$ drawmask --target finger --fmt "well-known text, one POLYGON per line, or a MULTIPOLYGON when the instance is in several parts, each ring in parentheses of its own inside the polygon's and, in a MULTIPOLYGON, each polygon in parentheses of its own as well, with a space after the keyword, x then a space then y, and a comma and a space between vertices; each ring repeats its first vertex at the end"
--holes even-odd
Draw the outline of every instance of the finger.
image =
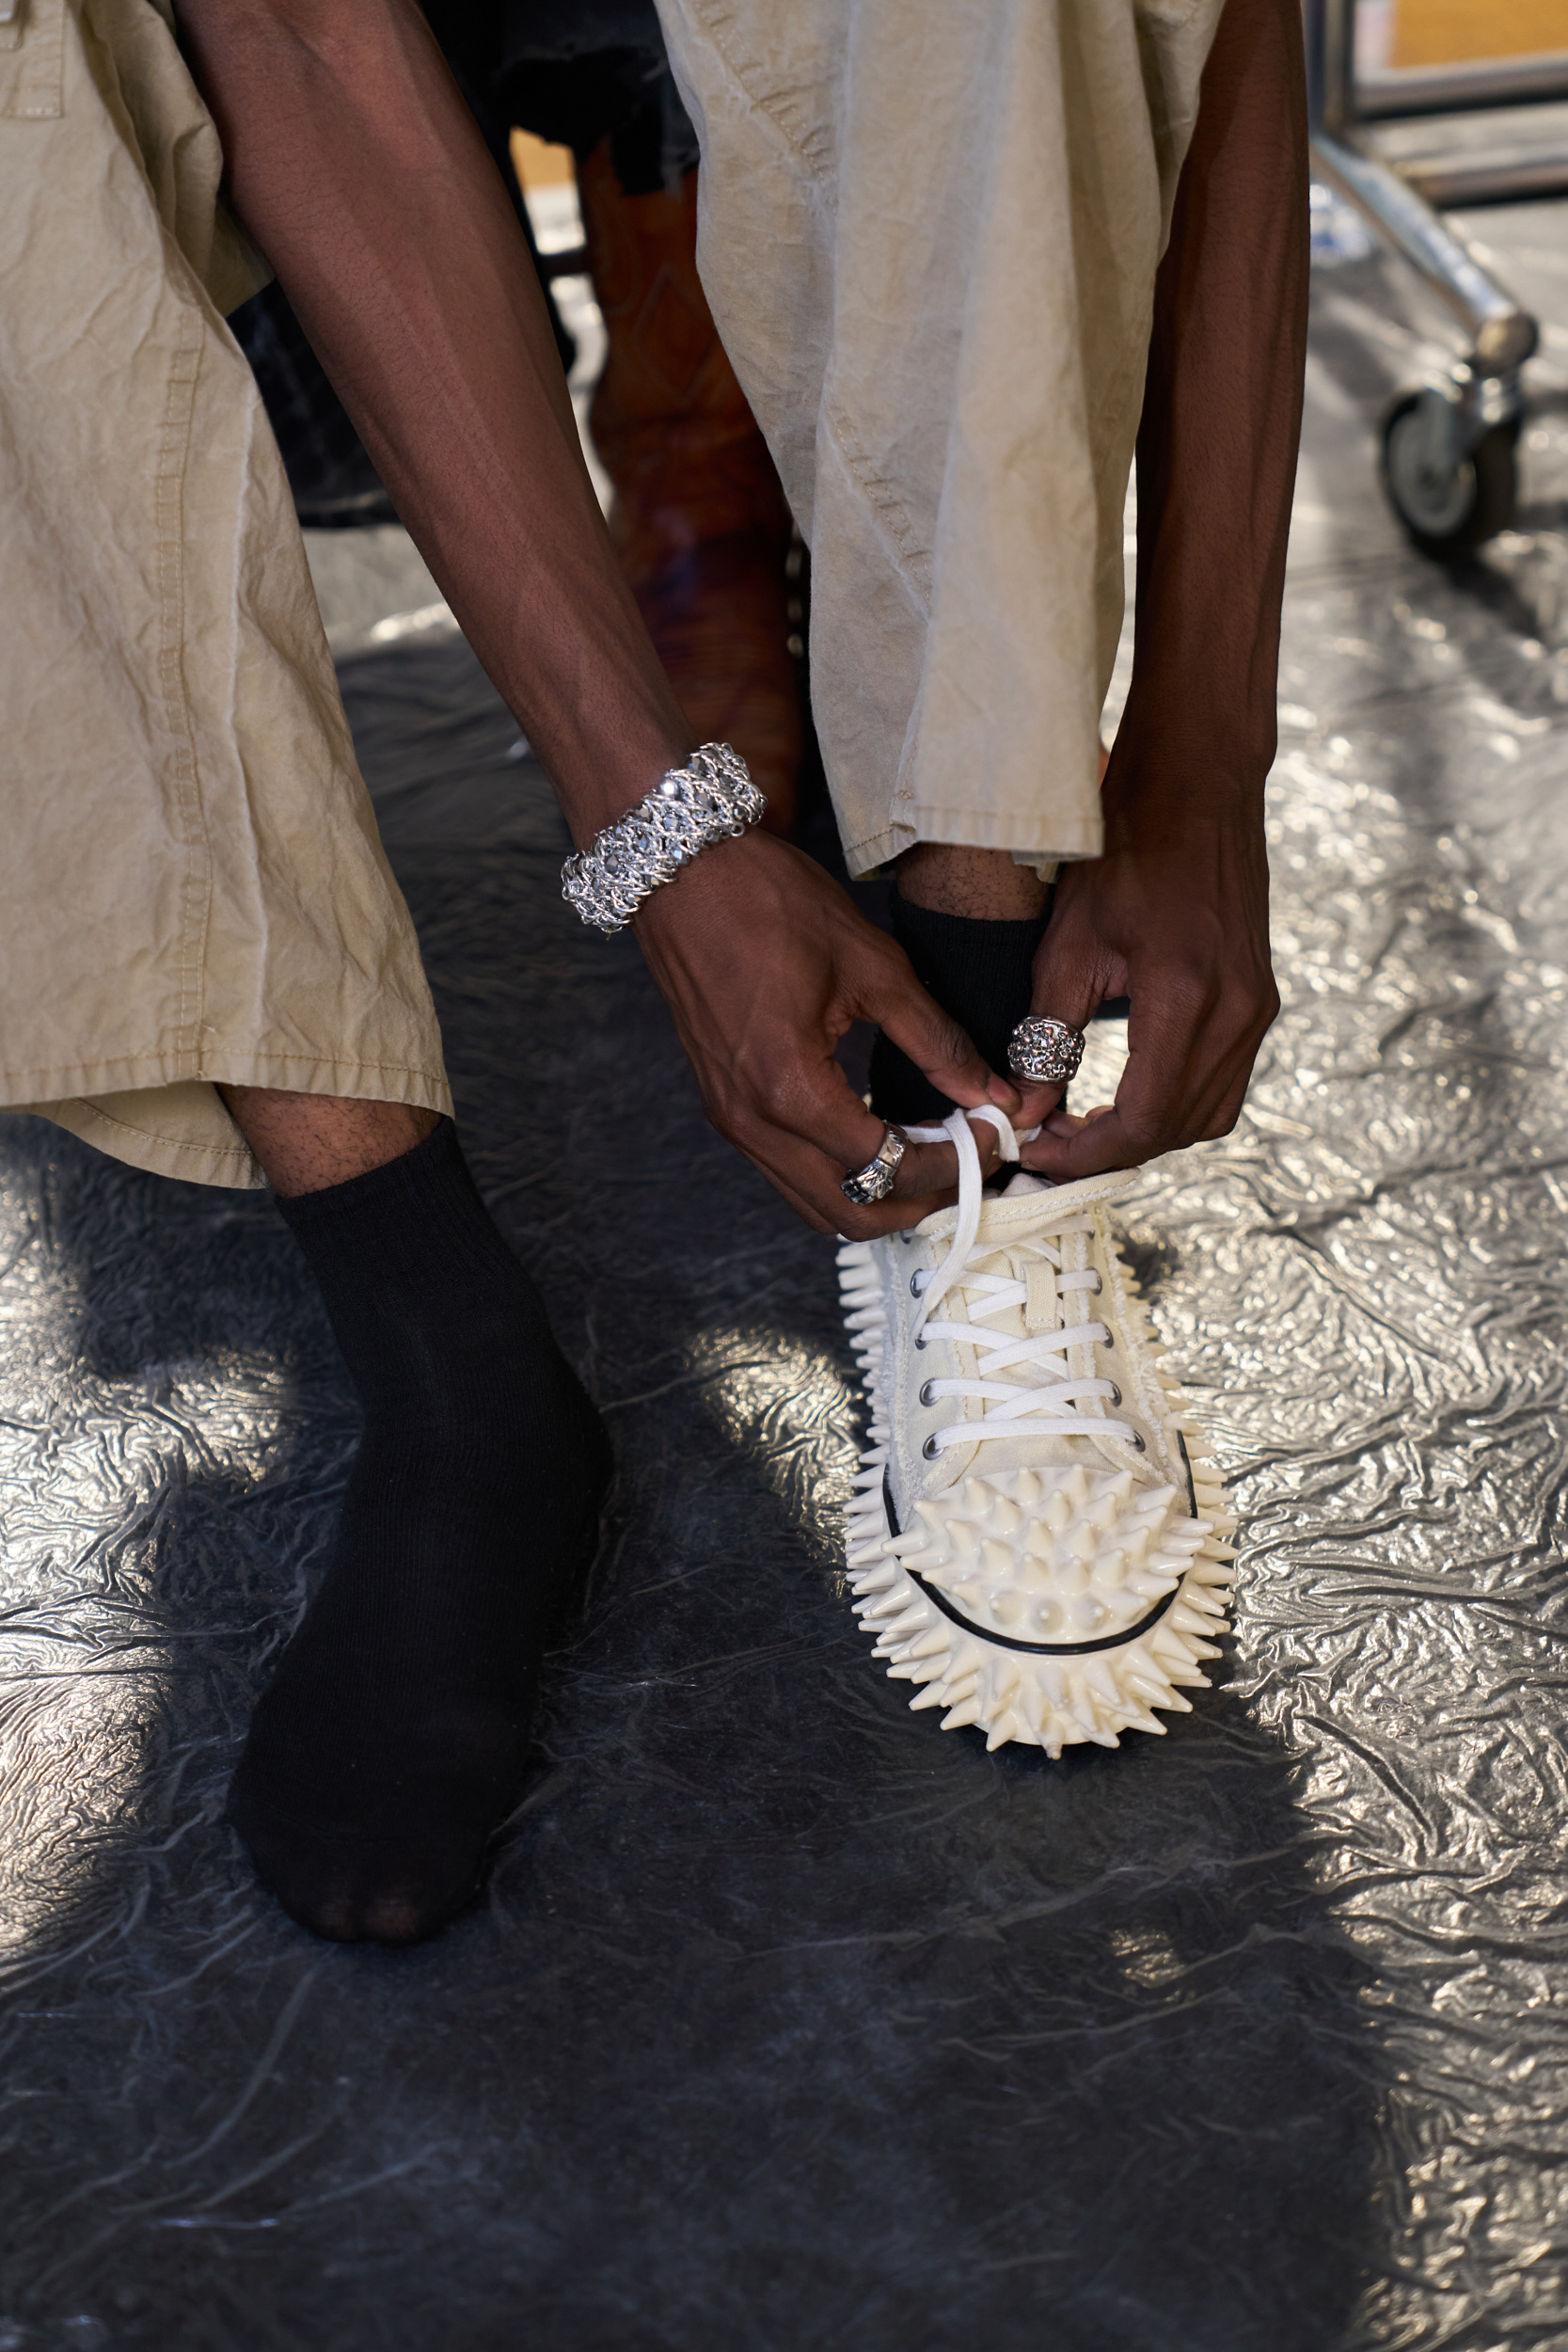
POLYGON ((1022 1150, 1022 1163, 1029 1171, 1048 1176, 1059 1184, 1103 1172, 1134 1167, 1150 1154, 1148 1148, 1133 1138, 1119 1112, 1114 1108, 1065 1134, 1055 1132, 1056 1123, 1022 1150))
POLYGON ((941 1196, 907 1200, 891 1198, 881 1203, 855 1204, 839 1190, 840 1171, 834 1163, 812 1145, 775 1128, 752 1136, 732 1133, 730 1137, 810 1225, 818 1231, 834 1232, 846 1239, 869 1240, 916 1225, 942 1201, 941 1196))
POLYGON ((1114 1104, 1100 1107, 1096 1116, 1079 1121, 1061 1109, 1048 1115, 1037 1136, 1021 1152, 1025 1168, 1059 1182, 1136 1164, 1172 1147, 1180 1136, 1180 1124, 1166 1086, 1150 1082, 1151 1060, 1148 1058, 1136 1068, 1131 1056, 1114 1104))
POLYGON ((1233 1132, 1239 1120, 1250 1083, 1251 1064, 1238 1084, 1234 1085, 1225 1097, 1218 1110, 1203 1125, 1199 1140, 1216 1140, 1233 1132))
MULTIPOLYGON (((849 1203, 840 1189, 845 1179, 869 1165, 879 1151, 889 1123, 873 1116, 857 1147, 863 1155, 853 1159, 839 1152, 821 1150, 815 1138, 774 1128, 746 1136, 731 1131, 731 1136, 770 1177, 784 1165, 793 1170, 796 1184, 810 1173, 813 1198, 823 1204, 828 1183, 840 1190, 841 1207, 827 1206, 827 1212, 839 1219, 849 1203)), ((899 1219, 899 1225, 920 1219, 947 1199, 956 1197, 958 1181, 958 1152, 952 1143, 927 1144, 910 1142, 899 1163, 888 1200, 912 1204, 912 1218, 899 1219)), ((1001 1164, 1001 1140, 990 1121, 972 1123, 983 1181, 1001 1164)))
MULTIPOLYGON (((760 1115, 760 1128, 770 1127, 818 1150, 830 1163, 837 1164, 837 1182, 867 1166, 879 1153, 889 1123, 856 1095, 841 1064, 827 1057, 819 1062, 801 1067, 752 1110, 760 1115)), ((958 1152, 952 1144, 908 1141, 894 1184, 899 1199, 918 1199, 955 1188, 958 1181, 958 1152)), ((1001 1162, 1001 1140, 991 1120, 971 1121, 984 1177, 1001 1162)), ((760 1162, 768 1155, 762 1132, 747 1135, 727 1120, 722 1129, 760 1162)))
POLYGON ((1181 1148, 1202 1139, 1228 1104, 1238 1110, 1246 1091, 1259 1034, 1223 1016, 1214 993, 1201 989, 1170 990, 1163 1008, 1165 1017, 1140 1029, 1135 1051, 1130 1026, 1130 1054, 1117 1098, 1130 1135, 1144 1137, 1144 1152, 1181 1148), (1150 1047, 1147 1033, 1152 1025, 1157 1041, 1150 1047))
POLYGON ((1235 1045, 1220 1054, 1216 1066, 1196 1078, 1205 1045, 1207 1006, 1162 1001, 1162 1013, 1142 1025, 1136 1050, 1131 1051, 1114 1106, 1081 1129, 1062 1129, 1060 1113, 1052 1116, 1022 1157, 1026 1166, 1059 1182, 1132 1165, 1200 1139, 1211 1119, 1244 1083, 1251 1055, 1235 1045), (1244 1067, 1238 1073, 1238 1056, 1244 1056, 1244 1067))
MULTIPOLYGON (((896 1198, 919 1198, 939 1191, 956 1191, 958 1184, 958 1159, 957 1147, 951 1143, 927 1144, 910 1143, 894 1186, 896 1198)), ((982 1181, 993 1173, 1003 1161, 1000 1134, 989 1119, 979 1118, 967 1121, 979 1156, 982 1181)))
MULTIPOLYGON (((723 1131, 816 1231, 833 1231, 846 1239, 867 1240, 908 1229, 957 1198, 958 1156, 951 1144, 910 1147, 900 1167, 895 1192, 881 1203, 852 1204, 839 1190, 841 1176, 833 1161, 808 1141, 778 1127, 760 1125, 748 1132, 727 1127, 723 1131), (906 1197, 901 1180, 911 1158, 917 1152, 923 1156, 920 1197, 906 1197)), ((985 1174, 997 1163, 1001 1142, 990 1120, 970 1122, 985 1174)), ((879 1141, 886 1122, 877 1122, 879 1141)))
MULTIPOLYGON (((1049 926, 1035 958, 1031 1001, 1031 1012, 1063 1021, 1084 1031, 1106 995, 1121 990, 1112 986, 1104 954, 1088 933, 1081 933, 1069 907, 1062 918, 1049 926)), ((1067 1083, 1047 1084, 1017 1078, 1022 1104, 1016 1122, 1021 1126, 1038 1124, 1066 1099, 1067 1083)))
POLYGON ((1043 1132, 1049 1135, 1066 1136, 1076 1134, 1090 1122, 1107 1115, 1115 1107, 1110 1104, 1100 1104, 1080 1115, 1060 1108, 1051 1113, 1042 1123, 1043 1132))
POLYGON ((753 1159, 753 1164, 802 1220, 816 1232, 825 1234, 832 1233, 840 1238, 852 1238, 843 1232, 839 1220, 825 1214, 811 1200, 793 1187, 783 1173, 753 1159))
POLYGON ((864 1017, 876 1021, 893 1043, 902 1050, 939 1091, 959 1105, 968 1109, 990 1102, 1016 1119, 1022 1096, 1012 1077, 992 1072, 959 1025, 945 1013, 916 979, 906 961, 864 995, 859 1009, 864 1017))

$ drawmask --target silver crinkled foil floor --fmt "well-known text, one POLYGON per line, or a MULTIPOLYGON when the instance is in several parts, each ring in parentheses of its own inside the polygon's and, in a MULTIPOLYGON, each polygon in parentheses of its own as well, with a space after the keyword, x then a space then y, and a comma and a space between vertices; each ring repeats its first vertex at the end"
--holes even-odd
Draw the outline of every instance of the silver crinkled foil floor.
MULTIPOLYGON (((611 1421, 624 1469, 615 1518, 578 1633, 549 1668, 538 1765, 485 1905, 434 1947, 403 1957, 317 1946, 258 1893, 219 1812, 246 1708, 324 1555, 356 1419, 322 1314, 267 1201, 136 1177, 33 1120, 0 1121, 1 2352, 530 2352, 1296 2351, 1344 2346, 1554 2347, 1568 2342, 1568 1595, 1562 1503, 1568 1277, 1568 339, 1559 326, 1536 372, 1518 531, 1453 580, 1405 552, 1371 485, 1371 421, 1422 366, 1431 324, 1375 256, 1321 273, 1272 806, 1283 1011, 1235 1136, 1149 1170, 1126 1220, 1160 1327, 1208 1413, 1246 1517, 1234 1640, 1216 1692, 1167 1734, 1062 1760, 939 1732, 865 1660, 842 1592, 838 1531, 857 1432, 828 1250, 709 1132, 634 946, 581 933, 558 898, 562 828, 509 721, 440 620, 375 636, 362 596, 340 632, 352 714, 429 960, 475 1170, 611 1421)), ((1549 321, 1568 323, 1562 215, 1539 207, 1476 224, 1549 321)), ((1092 1078, 1114 1079, 1117 1032, 1097 1032, 1092 1078)))

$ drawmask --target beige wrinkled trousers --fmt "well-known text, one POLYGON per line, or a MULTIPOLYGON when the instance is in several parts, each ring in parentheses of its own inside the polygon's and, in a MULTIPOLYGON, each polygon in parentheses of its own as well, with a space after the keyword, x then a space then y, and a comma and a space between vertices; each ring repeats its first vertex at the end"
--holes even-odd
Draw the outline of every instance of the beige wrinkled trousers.
POLYGON ((702 144, 700 270, 718 325, 813 554, 813 709, 851 873, 868 873, 917 840, 994 847, 1041 867, 1100 852, 1096 735, 1123 617, 1123 507, 1142 398, 1155 276, 1222 0, 657 0, 673 67, 702 144))
POLYGON ((138 1168, 225 1185, 263 1181, 214 1081, 451 1107, 437 1028, 408 914, 382 850, 355 758, 282 466, 249 370, 222 317, 267 277, 219 206, 219 140, 154 0, 27 0, 0 35, 0 1105, 37 1110, 138 1168))
MULTIPOLYGON (((357 774, 281 465, 245 361, 221 320, 263 277, 219 207, 219 142, 172 40, 166 0, 26 0, 0 41, 0 1105, 39 1110, 135 1166, 224 1184, 261 1181, 214 1081, 450 1105, 436 1024, 412 932, 357 774)), ((1220 0, 659 0, 677 75, 704 142, 702 268, 716 315, 814 553, 813 672, 817 721, 851 871, 870 871, 916 839, 978 843, 1038 865, 1097 853, 1096 732, 1122 615, 1122 505, 1143 389, 1152 285, 1220 0)))

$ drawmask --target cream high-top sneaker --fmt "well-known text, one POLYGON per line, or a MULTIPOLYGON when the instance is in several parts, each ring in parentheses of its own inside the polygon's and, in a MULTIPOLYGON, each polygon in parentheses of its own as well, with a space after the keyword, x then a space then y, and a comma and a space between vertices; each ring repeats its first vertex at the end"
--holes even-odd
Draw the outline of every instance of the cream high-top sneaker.
MULTIPOLYGON (((960 1201, 903 1234, 839 1249, 843 1304, 871 1391, 871 1440, 847 1521, 847 1562, 858 1610, 892 1676, 922 1685, 911 1706, 943 1708, 942 1728, 983 1727, 990 1749, 1013 1739, 1052 1754, 1085 1740, 1115 1747, 1124 1728, 1164 1731, 1153 1709, 1191 1709, 1182 1686, 1208 1686, 1199 1662, 1221 1655, 1209 1637, 1224 1631, 1233 1554, 1218 1470, 1178 1414, 1181 1392, 1160 1370, 1136 1283, 1118 1259, 1106 1211, 1137 1171, 1108 1174, 1056 1187, 1021 1173, 1000 1198, 982 1195, 979 1156, 964 1114, 917 1135, 954 1139, 960 1156, 960 1201)), ((997 1116, 1006 1152, 1016 1158, 1017 1142, 997 1116)))

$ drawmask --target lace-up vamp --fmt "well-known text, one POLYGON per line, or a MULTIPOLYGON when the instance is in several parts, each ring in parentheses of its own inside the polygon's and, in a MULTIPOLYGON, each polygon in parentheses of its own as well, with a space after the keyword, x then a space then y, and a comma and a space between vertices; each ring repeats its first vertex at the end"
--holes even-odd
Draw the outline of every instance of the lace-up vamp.
MULTIPOLYGON (((962 1113, 915 1136, 955 1141, 960 1164, 959 1203, 903 1235, 839 1250, 845 1311, 871 1392, 872 1434, 848 1520, 848 1563, 858 1608, 893 1676, 920 1684, 912 1707, 944 1707, 943 1727, 981 1726, 992 1748, 1012 1738, 1050 1751, 1085 1739, 1115 1747, 1123 1729, 1164 1730, 1153 1709, 1188 1709, 1180 1686, 1204 1685, 1231 1577, 1227 1514, 1214 1466, 1178 1415, 1180 1391, 1161 1372, 1137 1290, 1112 1242, 1105 1204, 1133 1182, 1133 1171, 1055 1188, 1021 1175, 1000 1198, 986 1198, 969 1119, 962 1113)), ((1019 1147, 1001 1113, 989 1113, 1010 1160, 1019 1147)))

